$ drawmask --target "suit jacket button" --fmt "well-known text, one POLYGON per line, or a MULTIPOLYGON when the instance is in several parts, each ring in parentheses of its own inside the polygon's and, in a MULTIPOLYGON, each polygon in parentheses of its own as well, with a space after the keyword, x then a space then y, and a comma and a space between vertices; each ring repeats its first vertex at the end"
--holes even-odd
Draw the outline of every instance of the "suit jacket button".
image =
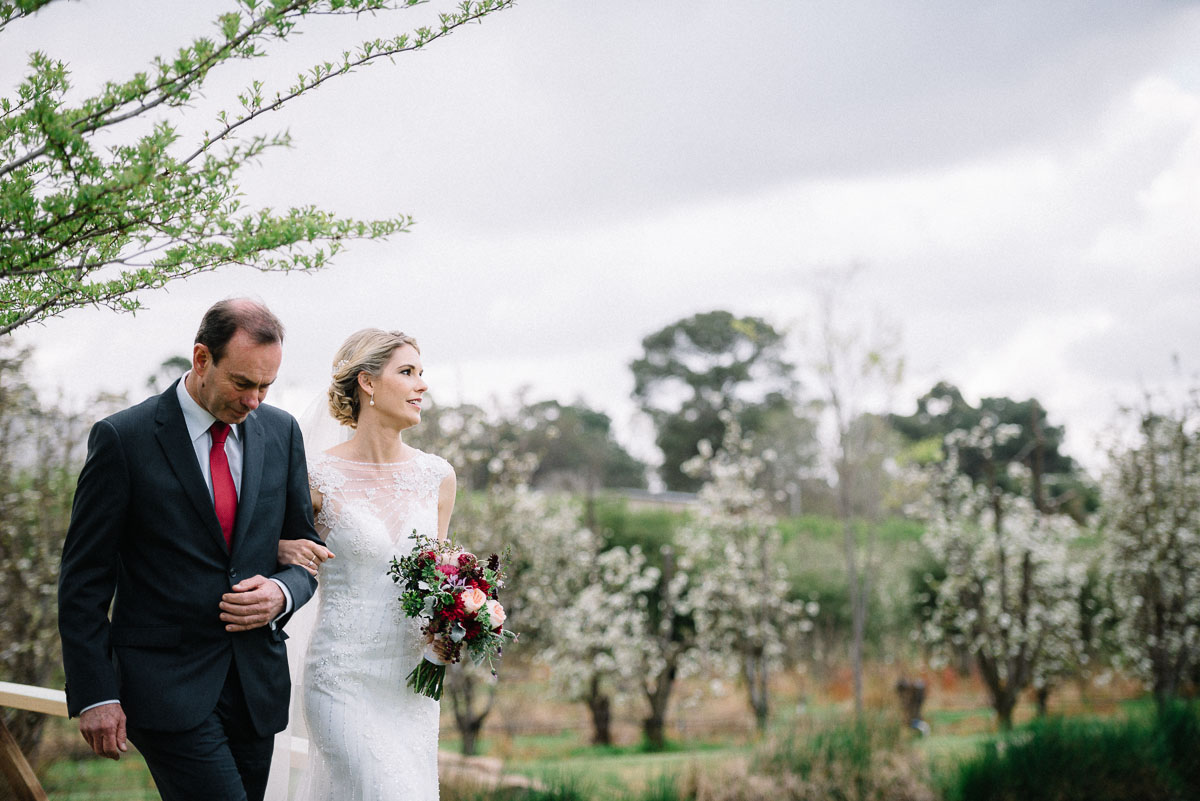
POLYGON ((236 569, 232 569, 229 571, 229 575, 231 579, 236 579, 237 577, 237 571, 236 569))

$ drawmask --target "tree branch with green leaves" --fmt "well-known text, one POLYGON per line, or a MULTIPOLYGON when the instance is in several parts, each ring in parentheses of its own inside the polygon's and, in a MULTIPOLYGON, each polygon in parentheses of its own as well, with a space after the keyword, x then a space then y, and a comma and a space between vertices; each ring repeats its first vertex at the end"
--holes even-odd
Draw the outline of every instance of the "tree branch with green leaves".
MULTIPOLYGON (((376 220, 356 220, 310 206, 277 211, 243 209, 237 178, 240 170, 269 149, 291 145, 288 134, 250 132, 257 119, 359 68, 428 46, 463 26, 511 6, 514 0, 465 0, 431 24, 391 38, 373 38, 299 73, 292 85, 272 93, 258 80, 237 96, 237 106, 217 112, 215 128, 188 144, 168 117, 197 98, 209 73, 227 62, 264 57, 267 42, 287 39, 308 16, 349 16, 399 10, 421 4, 424 0, 234 0, 236 9, 217 18, 217 37, 201 37, 127 80, 107 82, 95 95, 69 103, 70 73, 67 64, 38 51, 30 54, 28 72, 13 96, 0 98, 0 335, 78 307, 101 306, 124 312, 140 308, 139 291, 161 287, 170 281, 236 263, 267 271, 314 270, 323 267, 352 240, 382 238, 411 229, 412 217, 401 214, 376 220)), ((54 0, 0 1, 0 31, 37 11, 54 0)))

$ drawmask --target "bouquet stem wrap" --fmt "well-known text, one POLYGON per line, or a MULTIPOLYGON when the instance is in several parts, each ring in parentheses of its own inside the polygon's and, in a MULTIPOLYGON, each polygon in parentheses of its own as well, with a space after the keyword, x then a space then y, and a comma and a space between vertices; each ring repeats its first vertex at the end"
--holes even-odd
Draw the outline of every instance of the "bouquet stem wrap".
POLYGON ((446 663, 438 657, 431 646, 425 649, 423 657, 407 677, 407 686, 422 695, 440 701, 443 694, 444 682, 446 670, 446 663))

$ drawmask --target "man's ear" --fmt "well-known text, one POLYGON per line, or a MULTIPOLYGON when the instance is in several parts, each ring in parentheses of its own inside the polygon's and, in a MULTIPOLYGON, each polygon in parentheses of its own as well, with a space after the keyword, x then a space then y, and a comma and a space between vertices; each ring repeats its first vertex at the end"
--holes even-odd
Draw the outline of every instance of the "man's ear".
POLYGON ((202 375, 213 363, 211 353, 207 346, 200 343, 194 344, 192 359, 192 369, 198 376, 202 375))

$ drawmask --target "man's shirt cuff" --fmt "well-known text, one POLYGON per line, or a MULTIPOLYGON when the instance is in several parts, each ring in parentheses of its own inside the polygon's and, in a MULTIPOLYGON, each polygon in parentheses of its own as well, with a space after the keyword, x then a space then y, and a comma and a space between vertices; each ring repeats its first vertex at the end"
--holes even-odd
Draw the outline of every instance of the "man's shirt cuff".
POLYGON ((276 626, 276 620, 290 613, 293 609, 293 599, 289 589, 281 580, 274 578, 269 579, 276 583, 281 589, 285 598, 285 607, 278 617, 268 623, 273 631, 276 626))
POLYGON ((84 708, 80 711, 80 715, 89 710, 101 706, 111 704, 118 704, 120 703, 119 699, 113 699, 109 700, 95 703, 84 708))

